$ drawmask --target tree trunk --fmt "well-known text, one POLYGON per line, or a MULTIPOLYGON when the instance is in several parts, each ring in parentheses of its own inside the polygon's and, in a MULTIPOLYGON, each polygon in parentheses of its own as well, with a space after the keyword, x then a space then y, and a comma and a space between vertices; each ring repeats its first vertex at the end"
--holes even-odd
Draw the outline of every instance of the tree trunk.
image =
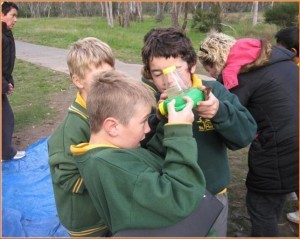
POLYGON ((137 10, 140 23, 141 22, 143 22, 143 13, 142 2, 137 2, 137 10))
POLYGON ((60 3, 61 17, 64 17, 65 16, 64 7, 64 3, 62 2, 60 3))
POLYGON ((257 25, 258 19, 258 1, 254 1, 256 2, 253 2, 253 24, 254 26, 257 25))
POLYGON ((186 29, 187 23, 188 9, 188 2, 184 2, 184 18, 182 28, 184 31, 186 29))
POLYGON ((179 16, 178 6, 177 2, 173 2, 172 4, 171 15, 171 21, 172 27, 178 28, 179 26, 179 18, 178 20, 179 16))
POLYGON ((114 26, 112 11, 112 2, 106 2, 104 3, 105 5, 106 13, 108 24, 109 27, 113 28, 114 26))
POLYGON ((156 5, 157 10, 156 13, 156 22, 162 22, 163 18, 164 8, 164 3, 162 2, 157 2, 156 5))
POLYGON ((104 15, 104 11, 103 2, 100 2, 101 10, 101 17, 105 16, 104 15))
POLYGON ((123 2, 123 23, 122 27, 126 27, 126 28, 130 26, 129 15, 130 14, 129 11, 129 2, 123 2))

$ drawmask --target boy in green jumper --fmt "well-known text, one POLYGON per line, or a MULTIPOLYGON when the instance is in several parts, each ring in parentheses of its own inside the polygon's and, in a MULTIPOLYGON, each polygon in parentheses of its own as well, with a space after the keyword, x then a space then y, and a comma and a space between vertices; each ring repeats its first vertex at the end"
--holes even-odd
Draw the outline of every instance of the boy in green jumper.
POLYGON ((164 142, 151 140, 152 148, 157 150, 163 146, 166 150, 166 156, 162 158, 151 151, 140 147, 140 141, 144 139, 145 135, 149 131, 148 118, 152 108, 155 104, 155 99, 152 92, 140 80, 134 80, 119 72, 110 71, 97 78, 92 86, 87 102, 87 106, 91 128, 91 135, 89 143, 85 143, 70 147, 75 156, 75 160, 97 210, 112 233, 132 228, 153 228, 164 227, 175 224, 189 215, 196 209, 204 195, 205 185, 205 180, 197 161, 197 146, 192 134, 192 124, 194 117, 192 110, 192 100, 186 97, 187 105, 181 112, 174 112, 174 101, 168 105, 169 113, 167 124, 158 126, 157 134, 164 142))
MULTIPOLYGON (((197 56, 190 41, 182 30, 173 28, 157 28, 148 32, 144 38, 144 46, 142 50, 142 57, 144 65, 144 74, 143 80, 155 94, 157 100, 163 100, 167 98, 165 89, 165 85, 162 74, 162 70, 173 65, 177 68, 191 87, 199 87, 202 91, 209 85, 212 90, 205 101, 198 103, 198 107, 194 111, 193 134, 196 140, 199 151, 201 148, 201 154, 198 154, 198 163, 203 171, 206 181, 208 191, 214 195, 223 203, 224 207, 222 212, 213 226, 216 230, 219 236, 226 237, 227 229, 228 206, 227 189, 230 179, 230 173, 227 155, 227 148, 234 150, 240 149, 248 145, 254 139, 257 127, 255 121, 246 108, 241 105, 237 97, 224 88, 221 84, 216 81, 203 81, 197 77, 195 73, 197 61, 197 56)), ((168 119, 158 114, 153 116, 150 121, 150 125, 153 133, 158 122, 166 123, 168 119)), ((165 149, 162 147, 157 153, 161 155, 165 155, 165 149)), ((151 149, 151 144, 146 145, 147 139, 142 144, 151 149)))
POLYGON ((93 204, 75 163, 73 156, 69 149, 71 144, 77 144, 88 141, 90 137, 90 126, 88 120, 88 113, 86 109, 86 101, 94 75, 102 72, 114 69, 115 62, 111 48, 105 43, 95 38, 90 37, 79 40, 72 45, 67 57, 67 61, 72 81, 78 89, 77 97, 68 110, 67 116, 48 141, 49 161, 57 210, 59 218, 63 226, 67 229, 71 237, 107 236, 108 231, 107 227, 103 222, 101 218, 98 214, 93 204))

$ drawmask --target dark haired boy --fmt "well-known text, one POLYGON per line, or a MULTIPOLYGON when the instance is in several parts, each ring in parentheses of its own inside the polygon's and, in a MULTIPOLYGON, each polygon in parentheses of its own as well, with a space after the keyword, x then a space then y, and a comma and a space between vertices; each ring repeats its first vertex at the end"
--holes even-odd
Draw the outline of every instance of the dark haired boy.
MULTIPOLYGON (((199 103, 197 107, 194 111, 193 134, 196 140, 200 154, 198 154, 198 163, 205 176, 207 185, 207 190, 217 197, 223 204, 224 208, 213 227, 215 228, 219 236, 225 237, 227 230, 228 204, 227 189, 230 179, 229 165, 227 155, 227 148, 234 150, 240 149, 247 146, 254 139, 256 131, 256 123, 246 108, 241 105, 237 97, 224 88, 221 84, 216 81, 203 81, 195 75, 197 61, 197 57, 191 42, 182 30, 174 28, 156 28, 148 32, 144 38, 144 46, 142 49, 142 57, 144 65, 143 80, 154 92, 157 99, 163 100, 167 98, 167 95, 163 78, 162 70, 170 66, 176 66, 176 67, 191 87, 198 87, 203 90, 208 86, 212 88, 207 100, 199 103)), ((160 118, 163 123, 167 123, 167 118, 157 115, 157 117, 152 118, 150 123, 153 132, 160 118)), ((166 152, 163 146, 157 154, 164 155, 166 152)))
POLYGON ((280 45, 294 53, 295 53, 295 57, 293 59, 294 62, 299 65, 299 31, 298 26, 294 26, 296 27, 290 27, 284 28, 278 31, 275 36, 276 40, 278 45, 280 45))

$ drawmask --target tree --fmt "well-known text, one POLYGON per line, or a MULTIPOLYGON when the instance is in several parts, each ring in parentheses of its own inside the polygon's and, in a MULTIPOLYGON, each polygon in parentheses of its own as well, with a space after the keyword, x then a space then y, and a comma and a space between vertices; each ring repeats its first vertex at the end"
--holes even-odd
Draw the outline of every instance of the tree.
POLYGON ((184 18, 182 28, 184 31, 186 29, 187 23, 188 9, 188 5, 189 7, 188 2, 184 2, 184 18))
POLYGON ((171 25, 174 27, 178 28, 179 26, 179 3, 175 2, 172 3, 171 16, 171 25))
POLYGON ((129 14, 130 16, 129 8, 130 10, 129 2, 123 2, 123 18, 122 27, 129 27, 130 25, 129 14))
POLYGON ((105 4, 106 13, 108 24, 108 26, 112 28, 114 27, 114 23, 112 11, 112 2, 107 2, 103 3, 105 4))
POLYGON ((163 12, 164 13, 165 4, 167 3, 163 2, 157 2, 156 5, 156 22, 162 22, 164 16, 163 12))
POLYGON ((286 2, 282 3, 274 4, 273 8, 269 8, 269 9, 265 11, 264 15, 266 23, 275 24, 281 27, 296 26, 298 23, 299 11, 299 7, 298 2, 286 2))
POLYGON ((252 22, 254 26, 257 25, 258 19, 258 1, 254 1, 256 2, 253 2, 253 20, 252 22))
POLYGON ((202 32, 207 32, 211 30, 212 29, 214 29, 218 31, 222 31, 221 14, 221 5, 218 3, 213 3, 212 2, 210 10, 203 10, 199 8, 196 11, 193 16, 192 28, 195 28, 202 32))
POLYGON ((143 13, 142 2, 137 2, 137 3, 136 7, 139 18, 139 21, 142 22, 143 20, 143 13))

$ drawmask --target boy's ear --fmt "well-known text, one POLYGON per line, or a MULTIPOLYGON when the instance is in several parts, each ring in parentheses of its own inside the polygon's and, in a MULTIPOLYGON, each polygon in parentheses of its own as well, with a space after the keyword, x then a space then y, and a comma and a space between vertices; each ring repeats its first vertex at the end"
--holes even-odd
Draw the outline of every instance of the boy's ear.
POLYGON ((116 119, 112 117, 107 117, 109 118, 106 118, 103 124, 103 128, 108 135, 112 137, 114 137, 118 136, 119 132, 118 131, 118 127, 117 127, 119 124, 118 120, 116 120, 116 119))
POLYGON ((291 48, 291 51, 296 54, 297 57, 298 53, 296 49, 295 48, 291 48))
POLYGON ((191 72, 193 74, 194 74, 196 70, 196 65, 197 65, 196 63, 193 67, 192 65, 191 72))
POLYGON ((72 81, 77 88, 82 89, 83 87, 83 86, 79 77, 75 74, 73 74, 72 77, 72 81))

